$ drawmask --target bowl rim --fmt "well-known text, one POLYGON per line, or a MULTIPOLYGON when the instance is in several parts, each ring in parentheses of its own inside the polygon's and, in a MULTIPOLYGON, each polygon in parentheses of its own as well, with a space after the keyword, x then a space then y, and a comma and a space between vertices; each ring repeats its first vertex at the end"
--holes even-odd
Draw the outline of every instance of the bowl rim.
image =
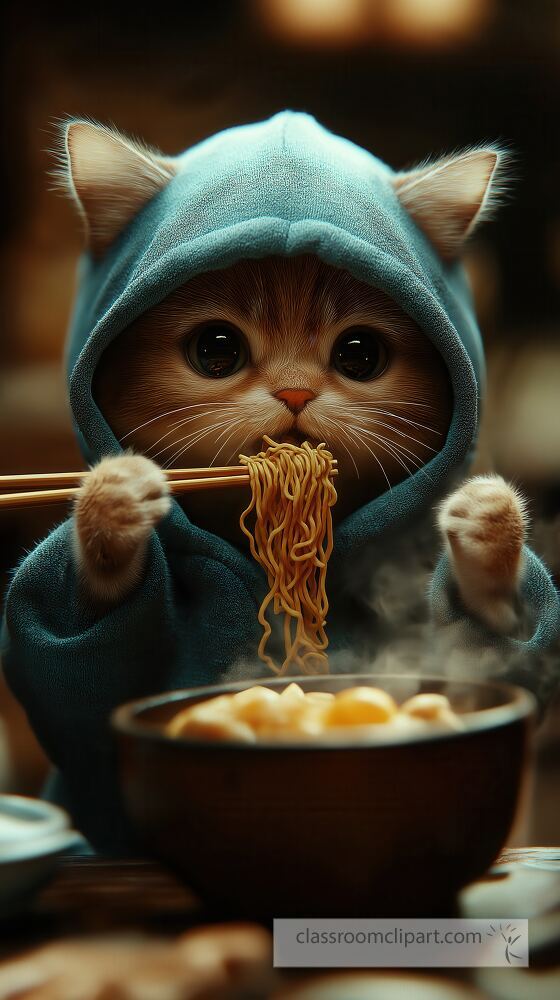
POLYGON ((207 751, 235 750, 249 753, 262 751, 273 752, 303 751, 312 752, 351 750, 357 751, 424 744, 467 737, 475 733, 495 728, 536 715, 537 703, 533 694, 523 687, 506 682, 475 680, 468 678, 437 675, 361 673, 357 674, 305 675, 282 677, 260 678, 178 689, 131 700, 118 706, 110 714, 110 723, 113 730, 122 735, 141 737, 150 741, 167 745, 207 751), (341 679, 350 681, 380 681, 385 680, 433 682, 474 687, 490 687, 508 697, 504 704, 461 714, 470 721, 466 729, 438 731, 410 735, 404 738, 402 733, 386 738, 374 737, 353 742, 345 742, 340 739, 302 740, 258 740, 254 743, 232 740, 206 740, 173 736, 138 719, 139 712, 188 697, 202 699, 239 691, 257 685, 273 687, 310 680, 320 681, 341 679))
MULTIPOLYGON (((70 818, 66 810, 50 801, 14 793, 0 793, 0 818, 3 814, 14 815, 28 826, 28 832, 24 838, 26 844, 70 827, 70 818)), ((14 841, 0 841, 0 851, 14 841)), ((19 837, 15 842, 19 845, 21 841, 19 837)))

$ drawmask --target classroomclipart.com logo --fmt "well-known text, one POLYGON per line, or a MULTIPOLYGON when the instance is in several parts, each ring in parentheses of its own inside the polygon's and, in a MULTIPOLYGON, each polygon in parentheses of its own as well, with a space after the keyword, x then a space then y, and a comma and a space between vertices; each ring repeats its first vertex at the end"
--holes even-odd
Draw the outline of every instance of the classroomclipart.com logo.
POLYGON ((431 919, 330 919, 275 919, 274 924, 274 966, 281 967, 355 968, 360 967, 528 967, 528 921, 524 919, 431 919))

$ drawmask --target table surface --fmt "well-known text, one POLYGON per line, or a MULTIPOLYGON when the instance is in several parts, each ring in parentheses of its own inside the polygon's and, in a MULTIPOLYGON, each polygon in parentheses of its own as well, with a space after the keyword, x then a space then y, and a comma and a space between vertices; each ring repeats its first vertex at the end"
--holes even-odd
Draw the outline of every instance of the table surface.
MULTIPOLYGON (((60 858, 54 877, 38 896, 30 911, 16 918, 0 921, 0 958, 4 960, 15 957, 35 945, 74 936, 134 929, 160 935, 174 935, 207 921, 209 917, 195 896, 157 863, 141 859, 118 859, 77 855, 60 858)), ((542 972, 558 974, 558 993, 560 997, 560 847, 512 849, 502 852, 487 876, 463 890, 459 902, 460 914, 471 917, 530 917, 531 969, 514 971, 525 978, 536 975, 542 984, 542 972)), ((443 970, 450 983, 455 980, 454 970, 443 970)), ((494 973, 509 973, 513 970, 485 970, 494 973)))

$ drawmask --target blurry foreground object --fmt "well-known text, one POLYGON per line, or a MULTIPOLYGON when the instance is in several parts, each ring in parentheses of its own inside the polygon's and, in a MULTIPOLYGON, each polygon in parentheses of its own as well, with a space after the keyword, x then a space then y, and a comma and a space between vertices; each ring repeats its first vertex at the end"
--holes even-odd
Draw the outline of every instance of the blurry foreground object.
POLYGON ((271 34, 292 42, 330 43, 357 42, 368 29, 371 13, 371 4, 362 0, 257 0, 254 6, 257 17, 271 34))
POLYGON ((230 924, 197 928, 171 941, 137 934, 104 936, 53 943, 0 966, 0 1000, 25 995, 26 1000, 51 998, 59 1000, 192 1000, 207 998, 232 1000, 264 995, 265 975, 269 980, 272 959, 270 934, 256 925, 230 924))
POLYGON ((47 881, 54 871, 57 857, 62 853, 76 847, 83 839, 69 828, 69 817, 63 810, 49 803, 16 795, 0 795, 0 917, 10 917, 26 908, 39 888, 47 881))
POLYGON ((346 44, 383 43, 390 46, 402 44, 422 48, 443 47, 473 40, 486 27, 495 11, 494 0, 254 0, 255 14, 270 34, 290 43, 337 46, 346 44))
POLYGON ((343 1000, 402 1000, 403 996, 410 1000, 484 1000, 484 996, 468 984, 453 982, 446 978, 391 971, 369 972, 357 971, 314 975, 310 980, 302 980, 274 995, 273 1000, 343 1000))
POLYGON ((387 0, 382 0, 381 6, 384 16, 385 32, 389 39, 419 46, 444 46, 470 40, 478 34, 487 24, 494 11, 493 0, 387 0))

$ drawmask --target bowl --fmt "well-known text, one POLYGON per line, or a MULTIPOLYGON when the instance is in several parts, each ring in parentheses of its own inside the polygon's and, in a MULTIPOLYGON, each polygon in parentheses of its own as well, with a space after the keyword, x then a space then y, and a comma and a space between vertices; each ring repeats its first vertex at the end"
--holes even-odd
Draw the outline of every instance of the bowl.
POLYGON ((74 847, 83 840, 81 836, 69 828, 69 817, 64 810, 50 803, 22 796, 5 794, 0 796, 0 917, 11 916, 28 905, 35 894, 54 872, 57 858, 61 853, 74 847))
POLYGON ((466 723, 464 730, 391 738, 352 745, 339 742, 265 743, 205 742, 167 737, 163 727, 180 709, 204 699, 249 688, 255 681, 169 692, 123 705, 111 717, 118 743, 121 795, 134 835, 143 848, 168 864, 210 905, 238 916, 444 916, 452 912, 457 890, 485 872, 506 840, 514 820, 524 774, 535 702, 526 690, 506 684, 415 677, 359 674, 263 680, 258 682, 279 690, 295 679, 304 690, 336 691, 359 684, 382 687, 400 702, 421 691, 443 692, 466 723))

